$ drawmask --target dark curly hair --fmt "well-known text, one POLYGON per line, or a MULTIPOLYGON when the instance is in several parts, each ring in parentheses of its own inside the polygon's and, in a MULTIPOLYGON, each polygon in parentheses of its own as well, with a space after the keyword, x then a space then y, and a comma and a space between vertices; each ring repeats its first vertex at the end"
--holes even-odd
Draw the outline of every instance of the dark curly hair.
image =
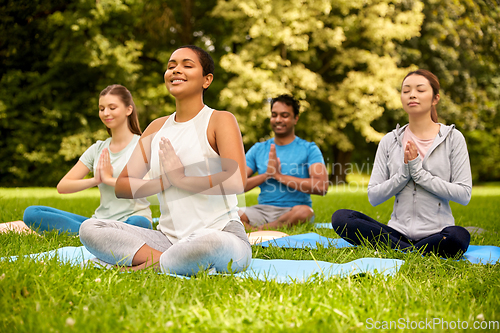
POLYGON ((272 99, 271 104, 271 111, 273 106, 276 102, 281 102, 287 105, 292 107, 294 112, 294 116, 296 117, 299 115, 300 105, 298 101, 292 96, 290 95, 284 94, 276 97, 272 99))

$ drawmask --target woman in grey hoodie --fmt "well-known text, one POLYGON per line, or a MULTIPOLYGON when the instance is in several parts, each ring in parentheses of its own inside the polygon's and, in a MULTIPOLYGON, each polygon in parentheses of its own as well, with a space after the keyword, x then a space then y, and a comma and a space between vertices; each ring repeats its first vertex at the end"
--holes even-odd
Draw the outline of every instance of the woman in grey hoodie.
POLYGON ((403 106, 409 117, 409 123, 401 128, 398 124, 396 129, 384 136, 378 147, 368 189, 368 197, 371 204, 375 206, 395 196, 393 211, 387 226, 359 212, 343 209, 336 211, 332 217, 332 225, 338 234, 352 244, 359 245, 366 241, 375 245, 381 243, 389 244, 390 248, 407 249, 417 249, 424 253, 433 252, 440 256, 454 257, 467 251, 470 240, 470 234, 465 228, 455 225, 449 202, 454 201, 466 206, 471 199, 472 180, 468 153, 464 137, 453 125, 447 126, 437 122, 436 106, 439 101, 439 82, 436 76, 427 70, 420 69, 407 75, 402 84, 401 99, 403 106))

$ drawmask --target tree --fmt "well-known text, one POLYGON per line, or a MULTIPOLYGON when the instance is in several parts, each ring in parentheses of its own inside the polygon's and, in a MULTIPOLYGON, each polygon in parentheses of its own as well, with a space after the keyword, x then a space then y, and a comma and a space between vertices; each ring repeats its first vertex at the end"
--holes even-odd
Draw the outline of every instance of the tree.
POLYGON ((421 3, 417 1, 385 0, 349 1, 262 0, 240 1, 239 0, 219 1, 212 14, 231 23, 234 32, 227 41, 235 51, 221 57, 221 67, 234 75, 221 93, 221 104, 237 115, 247 146, 270 135, 266 125, 270 114, 266 101, 278 94, 290 93, 300 99, 304 110, 297 131, 298 135, 318 143, 328 156, 335 152, 335 165, 340 168, 333 171, 333 181, 345 181, 345 170, 349 155, 354 150, 353 139, 361 135, 366 141, 377 142, 383 136, 370 125, 387 110, 400 108, 398 86, 409 68, 398 68, 399 59, 396 44, 418 35, 423 18, 421 3))
MULTIPOLYGON (((57 0, 19 0, 0 3, 0 62, 0 137, 0 186, 49 185, 53 187, 83 152, 94 140, 107 138, 103 125, 97 115, 98 94, 107 85, 117 83, 129 88, 139 109, 139 115, 143 129, 154 118, 171 113, 175 110, 175 106, 164 85, 163 75, 169 55, 178 46, 186 44, 197 44, 211 50, 215 56, 225 50, 219 46, 220 36, 227 27, 223 24, 213 25, 212 19, 204 14, 215 6, 215 0, 202 2, 188 0, 179 2, 154 0, 147 2, 131 0, 124 1, 106 0, 61 1, 57 0)), ((216 83, 207 93, 207 102, 215 100, 219 88, 216 83)))
POLYGON ((29 184, 54 185, 66 171, 64 155, 60 154, 61 138, 76 134, 81 142, 75 142, 75 148, 89 145, 90 138, 81 133, 92 133, 102 126, 97 115, 97 106, 98 91, 110 83, 132 84, 142 66, 137 63, 142 44, 130 38, 131 30, 126 23, 134 20, 128 7, 118 1, 56 1, 13 1, 2 5, 1 12, 2 17, 0 30, 2 35, 1 55, 2 65, 0 72, 0 134, 3 139, 0 145, 0 184, 10 186, 29 184))
POLYGON ((493 0, 425 0, 423 13, 425 17, 420 38, 413 38, 397 47, 402 55, 402 65, 415 64, 422 68, 427 68, 439 77, 442 89, 441 95, 442 99, 438 108, 440 119, 446 123, 455 123, 464 134, 468 143, 474 180, 487 180, 500 179, 500 93, 500 2, 493 0))
POLYGON ((172 113, 176 108, 164 85, 163 74, 170 53, 181 45, 194 44, 209 50, 216 63, 215 80, 205 96, 207 105, 234 112, 239 120, 246 147, 270 136, 268 99, 282 93, 291 93, 302 100, 302 113, 297 134, 320 145, 331 167, 334 181, 345 181, 346 167, 351 160, 364 161, 384 132, 392 129, 397 121, 407 121, 400 105, 398 89, 405 74, 416 67, 428 68, 441 78, 442 94, 439 113, 443 122, 454 123, 465 134, 469 147, 475 180, 500 179, 499 113, 500 87, 500 7, 497 0, 426 0, 422 2, 415 0, 250 0, 246 1, 228 0, 143 1, 133 0, 20 0, 0 2, 0 169, 0 186, 54 185, 93 141, 106 137, 103 125, 97 116, 98 93, 107 85, 117 83, 127 86, 133 94, 143 129, 154 118, 172 113))

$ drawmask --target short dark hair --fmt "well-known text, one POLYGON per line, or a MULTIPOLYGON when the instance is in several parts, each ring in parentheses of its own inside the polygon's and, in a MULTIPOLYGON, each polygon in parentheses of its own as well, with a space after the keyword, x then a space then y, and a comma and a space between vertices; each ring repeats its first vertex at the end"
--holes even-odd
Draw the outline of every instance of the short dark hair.
POLYGON ((276 97, 271 100, 271 111, 273 106, 276 102, 280 102, 292 107, 294 112, 294 116, 297 117, 299 114, 300 108, 300 104, 292 95, 284 94, 276 97))
MULTIPOLYGON (((205 76, 209 74, 214 74, 215 66, 214 62, 212 58, 208 52, 201 48, 197 46, 193 45, 185 45, 178 48, 179 49, 186 48, 190 49, 194 52, 195 52, 198 57, 203 70, 203 76, 205 76)), ((204 92, 205 91, 209 88, 204 88, 204 92)))
POLYGON ((196 53, 202 66, 203 70, 203 76, 205 76, 209 74, 214 74, 215 65, 213 60, 209 53, 203 49, 197 46, 191 45, 186 45, 179 47, 179 49, 186 48, 190 49, 196 53))

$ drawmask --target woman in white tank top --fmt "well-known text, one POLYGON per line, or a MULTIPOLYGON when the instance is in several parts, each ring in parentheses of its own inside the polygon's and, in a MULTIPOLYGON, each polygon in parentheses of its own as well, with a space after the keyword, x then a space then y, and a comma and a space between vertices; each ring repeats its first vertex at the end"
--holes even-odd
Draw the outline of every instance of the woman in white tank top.
POLYGON ((105 224, 97 219, 90 219, 83 224, 80 231, 81 241, 98 259, 109 264, 128 266, 134 270, 153 267, 167 273, 187 275, 195 274, 199 269, 214 269, 221 272, 245 270, 251 259, 251 249, 243 225, 239 219, 236 194, 243 193, 246 182, 245 155, 240 131, 235 117, 229 112, 212 110, 203 103, 203 94, 213 80, 214 63, 207 52, 195 46, 184 46, 172 53, 164 76, 167 89, 176 98, 176 112, 169 116, 156 119, 146 129, 128 163, 118 179, 116 186, 116 196, 123 198, 139 198, 157 194, 160 204, 161 215, 158 230, 143 230, 118 222, 105 224), (149 171, 149 180, 144 178, 149 171))

